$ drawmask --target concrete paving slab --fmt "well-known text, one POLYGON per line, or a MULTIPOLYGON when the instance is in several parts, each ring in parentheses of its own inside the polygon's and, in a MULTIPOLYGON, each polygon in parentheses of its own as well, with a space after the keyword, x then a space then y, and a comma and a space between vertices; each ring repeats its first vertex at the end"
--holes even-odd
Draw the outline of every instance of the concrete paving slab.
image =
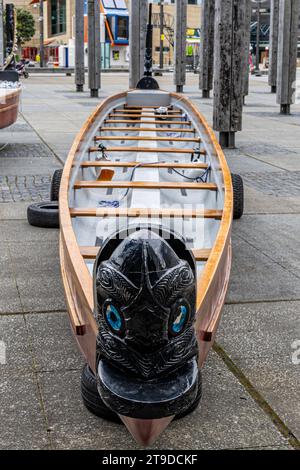
MULTIPOLYGON (((230 357, 243 371, 257 390, 262 394, 269 404, 282 419, 292 432, 300 439, 300 406, 299 399, 300 377, 300 364, 293 363, 293 354, 297 350, 291 346, 298 339, 298 351, 300 351, 300 302, 271 303, 266 304, 234 305, 225 307, 223 319, 218 336, 218 340, 230 357)), ((294 362, 297 358, 295 353, 294 362)))
POLYGON ((0 368, 0 377, 4 374, 11 374, 18 373, 19 375, 34 371, 33 370, 33 360, 27 331, 23 315, 0 315, 0 342, 5 345, 5 356, 3 362, 3 355, 1 355, 0 368))
POLYGON ((48 313, 26 315, 26 321, 33 351, 36 366, 36 370, 46 372, 54 371, 81 370, 84 364, 84 360, 78 349, 75 339, 72 334, 67 313, 63 312, 48 313))
POLYGON ((35 227, 30 226, 26 220, 6 220, 4 221, 0 221, 0 243, 5 242, 17 242, 21 243, 28 242, 35 242, 39 243, 41 240, 46 241, 58 241, 59 230, 53 229, 46 229, 35 227))
MULTIPOLYGON (((233 261, 232 270, 228 293, 226 298, 228 303, 276 300, 300 300, 300 287, 299 278, 277 263, 261 251, 248 243, 238 236, 239 230, 238 225, 242 224, 242 221, 235 223, 233 241, 233 261)), ((255 231, 255 226, 251 224, 252 216, 249 224, 255 231)), ((271 234, 269 234, 268 239, 270 243, 271 234)))
POLYGON ((6 274, 5 277, 1 276, 0 281, 0 315, 9 313, 22 312, 22 305, 20 300, 19 293, 17 287, 16 282, 12 274, 6 274))
MULTIPOLYGON (((178 449, 182 450, 197 449, 228 449, 265 446, 274 447, 287 445, 285 439, 270 425, 269 420, 258 408, 229 371, 225 369, 216 355, 212 355, 204 370, 204 395, 201 407, 192 414, 184 419, 171 424, 152 449, 178 449)), ((40 378, 44 400, 50 427, 53 431, 52 438, 56 449, 93 449, 104 450, 113 448, 117 450, 130 450, 139 448, 134 442, 124 426, 109 423, 93 416, 83 406, 80 394, 80 372, 57 372, 40 374, 40 378)))
POLYGON ((1 422, 0 445, 0 449, 5 450, 26 450, 49 449, 49 444, 46 423, 42 414, 41 405, 35 377, 31 374, 20 375, 2 374, 0 369, 1 378, 0 387, 0 416, 1 422))
POLYGON ((28 202, 24 202, 20 203, 12 203, 0 204, 0 221, 17 220, 27 220, 27 212, 28 202))
MULTIPOLYGON (((253 214, 286 214, 290 213, 299 214, 300 212, 300 198, 293 197, 281 197, 271 196, 255 189, 252 187, 248 186, 245 180, 245 210, 244 215, 253 214)), ((237 227, 239 222, 236 222, 237 227)))
POLYGON ((291 272, 300 279, 300 245, 299 240, 300 222, 300 218, 290 214, 281 214, 279 215, 270 215, 263 217, 261 216, 248 218, 246 217, 240 221, 239 226, 238 236, 245 240, 250 244, 263 253, 276 263, 288 271, 291 272))
POLYGON ((18 286, 18 290, 24 310, 33 312, 38 311, 56 311, 65 310, 66 306, 65 305, 63 290, 60 278, 59 265, 57 262, 57 268, 55 267, 51 272, 29 273, 25 276, 20 275, 16 278, 18 286))

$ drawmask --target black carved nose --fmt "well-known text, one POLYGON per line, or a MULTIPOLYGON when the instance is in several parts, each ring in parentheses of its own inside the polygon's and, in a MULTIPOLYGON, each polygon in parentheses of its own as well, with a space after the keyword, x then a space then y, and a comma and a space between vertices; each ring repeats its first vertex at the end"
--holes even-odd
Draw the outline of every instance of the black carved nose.
POLYGON ((126 344, 133 349, 141 353, 155 351, 164 346, 168 343, 167 325, 168 323, 168 313, 159 312, 157 308, 149 306, 142 306, 137 303, 135 311, 128 314, 126 338, 126 344))

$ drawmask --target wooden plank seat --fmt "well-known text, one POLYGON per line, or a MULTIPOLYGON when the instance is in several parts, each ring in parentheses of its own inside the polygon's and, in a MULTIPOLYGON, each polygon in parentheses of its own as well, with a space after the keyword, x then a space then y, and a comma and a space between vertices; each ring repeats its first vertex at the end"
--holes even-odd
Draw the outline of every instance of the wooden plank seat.
POLYGON ((165 217, 174 218, 195 218, 214 219, 221 220, 223 212, 219 210, 210 210, 188 209, 173 209, 141 208, 74 208, 69 210, 72 218, 81 217, 112 217, 119 218, 124 217, 128 218, 145 217, 161 218, 165 217))
POLYGON ((200 143, 202 139, 198 138, 192 138, 188 137, 184 138, 175 137, 160 137, 138 136, 127 136, 121 135, 119 136, 96 136, 95 139, 96 142, 101 141, 135 141, 156 141, 173 142, 171 141, 178 142, 191 142, 200 143))
MULTIPOLYGON (((181 149, 177 148, 159 148, 137 147, 124 147, 126 146, 121 147, 109 147, 105 148, 105 152, 109 153, 110 152, 127 152, 150 153, 165 153, 188 154, 193 155, 195 154, 206 155, 206 150, 197 150, 190 148, 181 149)), ((101 152, 102 150, 97 147, 90 147, 89 150, 90 153, 101 152)))
MULTIPOLYGON (((125 119, 105 119, 104 121, 105 123, 114 124, 118 123, 119 124, 127 123, 128 124, 135 124, 133 123, 142 124, 154 124, 175 125, 180 125, 189 126, 191 125, 191 121, 172 121, 162 120, 164 121, 158 120, 154 120, 150 121, 150 120, 137 119, 133 120, 125 119)), ((155 127, 154 129, 153 127, 153 131, 156 131, 155 127)))
POLYGON ((118 113, 112 113, 108 116, 112 117, 125 118, 123 117, 136 118, 140 117, 149 118, 153 117, 159 118, 163 118, 163 120, 167 118, 168 119, 177 119, 181 117, 184 117, 180 114, 168 115, 160 115, 162 116, 152 113, 154 114, 146 113, 148 114, 144 113, 137 114, 139 113, 134 114, 126 113, 128 114, 118 113))
POLYGON ((137 127, 100 127, 99 131, 102 132, 115 131, 122 132, 153 132, 163 132, 168 133, 166 132, 177 133, 196 133, 195 129, 172 128, 157 128, 137 127))
MULTIPOLYGON (((144 112, 154 114, 161 114, 148 111, 144 111, 143 112, 144 108, 137 108, 133 109, 129 108, 126 108, 122 109, 114 109, 113 113, 114 112, 119 113, 137 113, 144 112)), ((169 110, 168 108, 167 114, 177 114, 181 115, 183 114, 179 111, 181 110, 169 110)), ((147 108, 150 109, 159 109, 157 108, 147 108)))
POLYGON ((114 167, 121 168, 133 168, 137 166, 137 164, 139 168, 165 168, 170 169, 174 168, 183 169, 205 169, 209 168, 209 164, 198 162, 180 162, 182 163, 174 162, 163 162, 152 164, 148 163, 134 162, 110 161, 100 161, 88 161, 82 162, 80 166, 83 168, 97 167, 100 168, 114 167))
POLYGON ((206 190, 217 191, 218 189, 217 185, 213 183, 205 183, 183 182, 162 182, 128 181, 94 181, 77 181, 74 185, 74 189, 93 189, 100 188, 125 189, 129 188, 136 189, 175 189, 182 190, 180 189, 193 190, 206 190))
MULTIPOLYGON (((81 246, 80 248, 80 252, 83 258, 87 260, 95 260, 97 256, 100 249, 100 247, 92 246, 81 246)), ((192 251, 197 262, 206 262, 208 259, 210 255, 211 251, 210 249, 194 249, 192 251)))

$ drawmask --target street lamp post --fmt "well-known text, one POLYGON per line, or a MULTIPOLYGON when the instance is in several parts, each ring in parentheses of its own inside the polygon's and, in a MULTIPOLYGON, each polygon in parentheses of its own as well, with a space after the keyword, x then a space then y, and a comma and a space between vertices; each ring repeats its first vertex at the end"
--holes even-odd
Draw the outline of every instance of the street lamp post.
POLYGON ((44 0, 40 0, 39 5, 39 13, 40 33, 40 67, 44 67, 44 3, 43 5, 44 0))
POLYGON ((164 0, 161 0, 160 3, 160 69, 162 70, 164 67, 164 57, 163 53, 164 49, 164 0))

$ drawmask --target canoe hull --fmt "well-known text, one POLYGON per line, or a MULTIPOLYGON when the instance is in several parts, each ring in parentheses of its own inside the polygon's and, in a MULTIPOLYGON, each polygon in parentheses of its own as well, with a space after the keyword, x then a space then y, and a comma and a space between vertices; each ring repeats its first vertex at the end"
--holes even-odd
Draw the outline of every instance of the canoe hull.
POLYGON ((12 125, 17 121, 18 116, 20 99, 20 95, 21 91, 19 90, 9 90, 5 93, 0 96, 0 129, 3 129, 12 125))
MULTIPOLYGON (((87 147, 91 134, 95 131, 100 116, 109 111, 114 105, 119 106, 126 98, 126 92, 111 97, 104 101, 90 117, 78 135, 73 145, 64 169, 60 191, 60 217, 61 221, 60 238, 60 248, 61 268, 66 300, 71 326, 79 347, 91 369, 96 373, 96 341, 98 329, 94 316, 93 281, 83 258, 75 236, 70 215, 69 200, 70 182, 73 169, 80 163, 80 156, 87 147)), ((215 167, 219 166, 222 176, 225 197, 223 214, 218 234, 214 246, 198 282, 197 291, 197 310, 195 327, 199 346, 199 368, 203 366, 208 353, 213 344, 221 317, 222 310, 229 280, 231 264, 231 236, 233 201, 231 176, 224 155, 214 134, 199 111, 191 102, 181 95, 171 93, 172 99, 176 100, 189 111, 194 121, 199 123, 203 130, 203 138, 207 145, 213 149, 212 157, 215 161, 215 167)))

